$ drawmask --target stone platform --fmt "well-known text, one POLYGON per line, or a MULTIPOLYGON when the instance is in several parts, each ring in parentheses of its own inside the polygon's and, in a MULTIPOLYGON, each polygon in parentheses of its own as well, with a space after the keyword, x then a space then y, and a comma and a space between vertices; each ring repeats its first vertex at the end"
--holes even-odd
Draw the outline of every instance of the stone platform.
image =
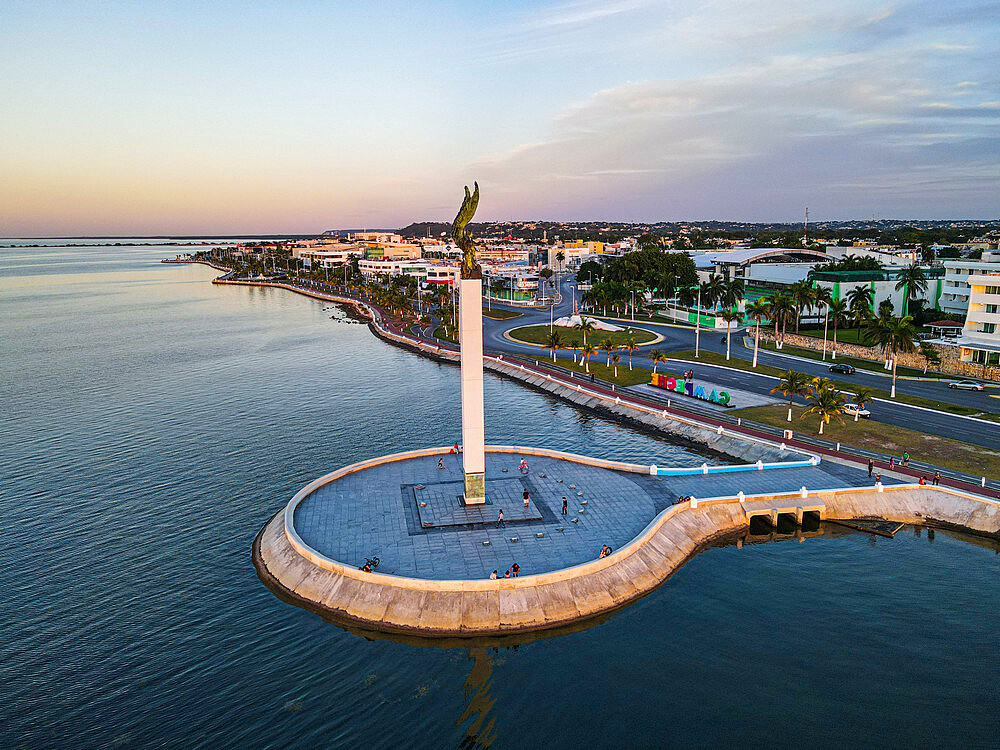
POLYGON ((531 490, 529 483, 516 476, 490 480, 486 504, 465 505, 463 499, 464 482, 452 481, 414 485, 412 489, 421 526, 427 528, 450 526, 466 526, 498 523, 499 510, 503 510, 505 523, 514 523, 522 521, 539 521, 543 519, 543 515, 537 504, 530 498, 531 490), (529 502, 526 508, 523 501, 523 492, 526 488, 529 492, 529 502))
POLYGON ((420 523, 414 487, 460 482, 461 468, 454 455, 441 471, 436 462, 448 449, 431 449, 375 459, 347 467, 310 483, 264 526, 253 544, 253 559, 259 575, 278 595, 333 620, 361 628, 426 637, 490 635, 561 627, 609 612, 653 590, 702 548, 721 536, 746 533, 752 514, 769 517, 775 527, 808 513, 831 519, 876 518, 949 527, 1000 539, 1000 502, 946 488, 909 485, 873 487, 862 469, 840 464, 668 477, 650 475, 648 466, 611 462, 540 449, 487 447, 487 487, 495 483, 520 500, 519 487, 527 486, 540 519, 525 519, 502 528, 488 522, 426 528, 420 523), (521 577, 489 581, 490 570, 504 571, 515 561, 521 566, 521 577), (384 561, 374 573, 359 571, 358 564, 374 554, 384 561), (527 457, 532 469, 527 475, 511 475, 522 457, 527 457), (597 559, 602 543, 614 547, 613 555, 597 559), (691 502, 674 503, 679 494, 696 496, 691 502), (561 514, 561 497, 567 496, 568 514, 561 514))

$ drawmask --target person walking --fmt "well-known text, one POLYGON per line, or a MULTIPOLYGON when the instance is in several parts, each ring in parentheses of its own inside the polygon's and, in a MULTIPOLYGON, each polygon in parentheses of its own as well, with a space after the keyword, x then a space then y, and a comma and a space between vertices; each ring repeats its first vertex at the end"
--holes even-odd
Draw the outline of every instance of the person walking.
POLYGON ((935 472, 933 480, 933 485, 937 486, 940 485, 941 478, 941 474, 940 470, 939 470, 935 472))
POLYGON ((562 515, 567 515, 568 509, 568 502, 566 496, 562 497, 562 515))
POLYGON ((904 452, 902 455, 902 464, 905 468, 908 464, 910 456, 908 452, 904 452))
POLYGON ((498 518, 496 524, 496 528, 505 528, 504 515, 502 508, 498 511, 498 518))
POLYGON ((891 470, 895 468, 895 461, 894 457, 890 457, 889 467, 890 469, 891 470))
POLYGON ((525 511, 527 511, 529 507, 530 494, 528 489, 523 489, 523 502, 525 511))
POLYGON ((874 467, 874 463, 873 459, 869 458, 867 467, 868 477, 872 478, 874 467))

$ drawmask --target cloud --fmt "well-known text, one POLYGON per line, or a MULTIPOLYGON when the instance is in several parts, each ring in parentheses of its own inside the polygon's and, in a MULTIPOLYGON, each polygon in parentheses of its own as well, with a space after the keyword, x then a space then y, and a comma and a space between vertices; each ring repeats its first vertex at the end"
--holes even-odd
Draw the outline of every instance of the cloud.
POLYGON ((570 207, 583 207, 573 213, 611 218, 709 216, 740 218, 749 210, 758 218, 797 215, 805 201, 818 206, 825 200, 839 213, 857 200, 849 191, 870 190, 879 201, 904 206, 880 186, 899 184, 908 201, 921 196, 928 212, 943 207, 933 199, 937 189, 949 195, 972 194, 972 203, 1000 213, 996 188, 1000 186, 1000 137, 993 101, 965 107, 938 100, 944 88, 916 73, 913 63, 928 46, 921 44, 902 57, 894 52, 816 56, 783 55, 755 66, 735 67, 714 75, 631 84, 598 91, 589 98, 566 108, 553 120, 547 137, 479 160, 470 167, 511 215, 521 212, 568 219, 570 207))

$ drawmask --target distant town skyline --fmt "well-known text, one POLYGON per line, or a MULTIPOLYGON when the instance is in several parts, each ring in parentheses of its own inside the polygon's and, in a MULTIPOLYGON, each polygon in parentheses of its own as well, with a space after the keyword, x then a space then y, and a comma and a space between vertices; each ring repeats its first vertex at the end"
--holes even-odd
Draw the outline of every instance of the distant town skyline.
POLYGON ((984 0, 822 3, 815 0, 720 2, 624 0, 500 4, 430 3, 196 3, 6 2, 0 11, 4 76, 0 83, 0 237, 317 233, 339 227, 402 227, 414 221, 450 221, 463 186, 477 179, 484 192, 478 220, 800 222, 808 205, 811 219, 992 219, 1000 216, 1000 77, 995 60, 995 40, 1000 37, 1000 5, 984 0))

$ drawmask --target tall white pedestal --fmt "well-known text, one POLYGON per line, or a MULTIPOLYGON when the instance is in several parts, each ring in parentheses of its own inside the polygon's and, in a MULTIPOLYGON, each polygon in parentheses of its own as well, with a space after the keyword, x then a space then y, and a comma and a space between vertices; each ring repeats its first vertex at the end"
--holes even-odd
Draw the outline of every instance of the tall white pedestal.
POLYGON ((466 504, 480 504, 486 502, 485 483, 485 443, 482 304, 482 279, 462 279, 459 283, 459 340, 461 352, 461 386, 463 462, 466 504))

